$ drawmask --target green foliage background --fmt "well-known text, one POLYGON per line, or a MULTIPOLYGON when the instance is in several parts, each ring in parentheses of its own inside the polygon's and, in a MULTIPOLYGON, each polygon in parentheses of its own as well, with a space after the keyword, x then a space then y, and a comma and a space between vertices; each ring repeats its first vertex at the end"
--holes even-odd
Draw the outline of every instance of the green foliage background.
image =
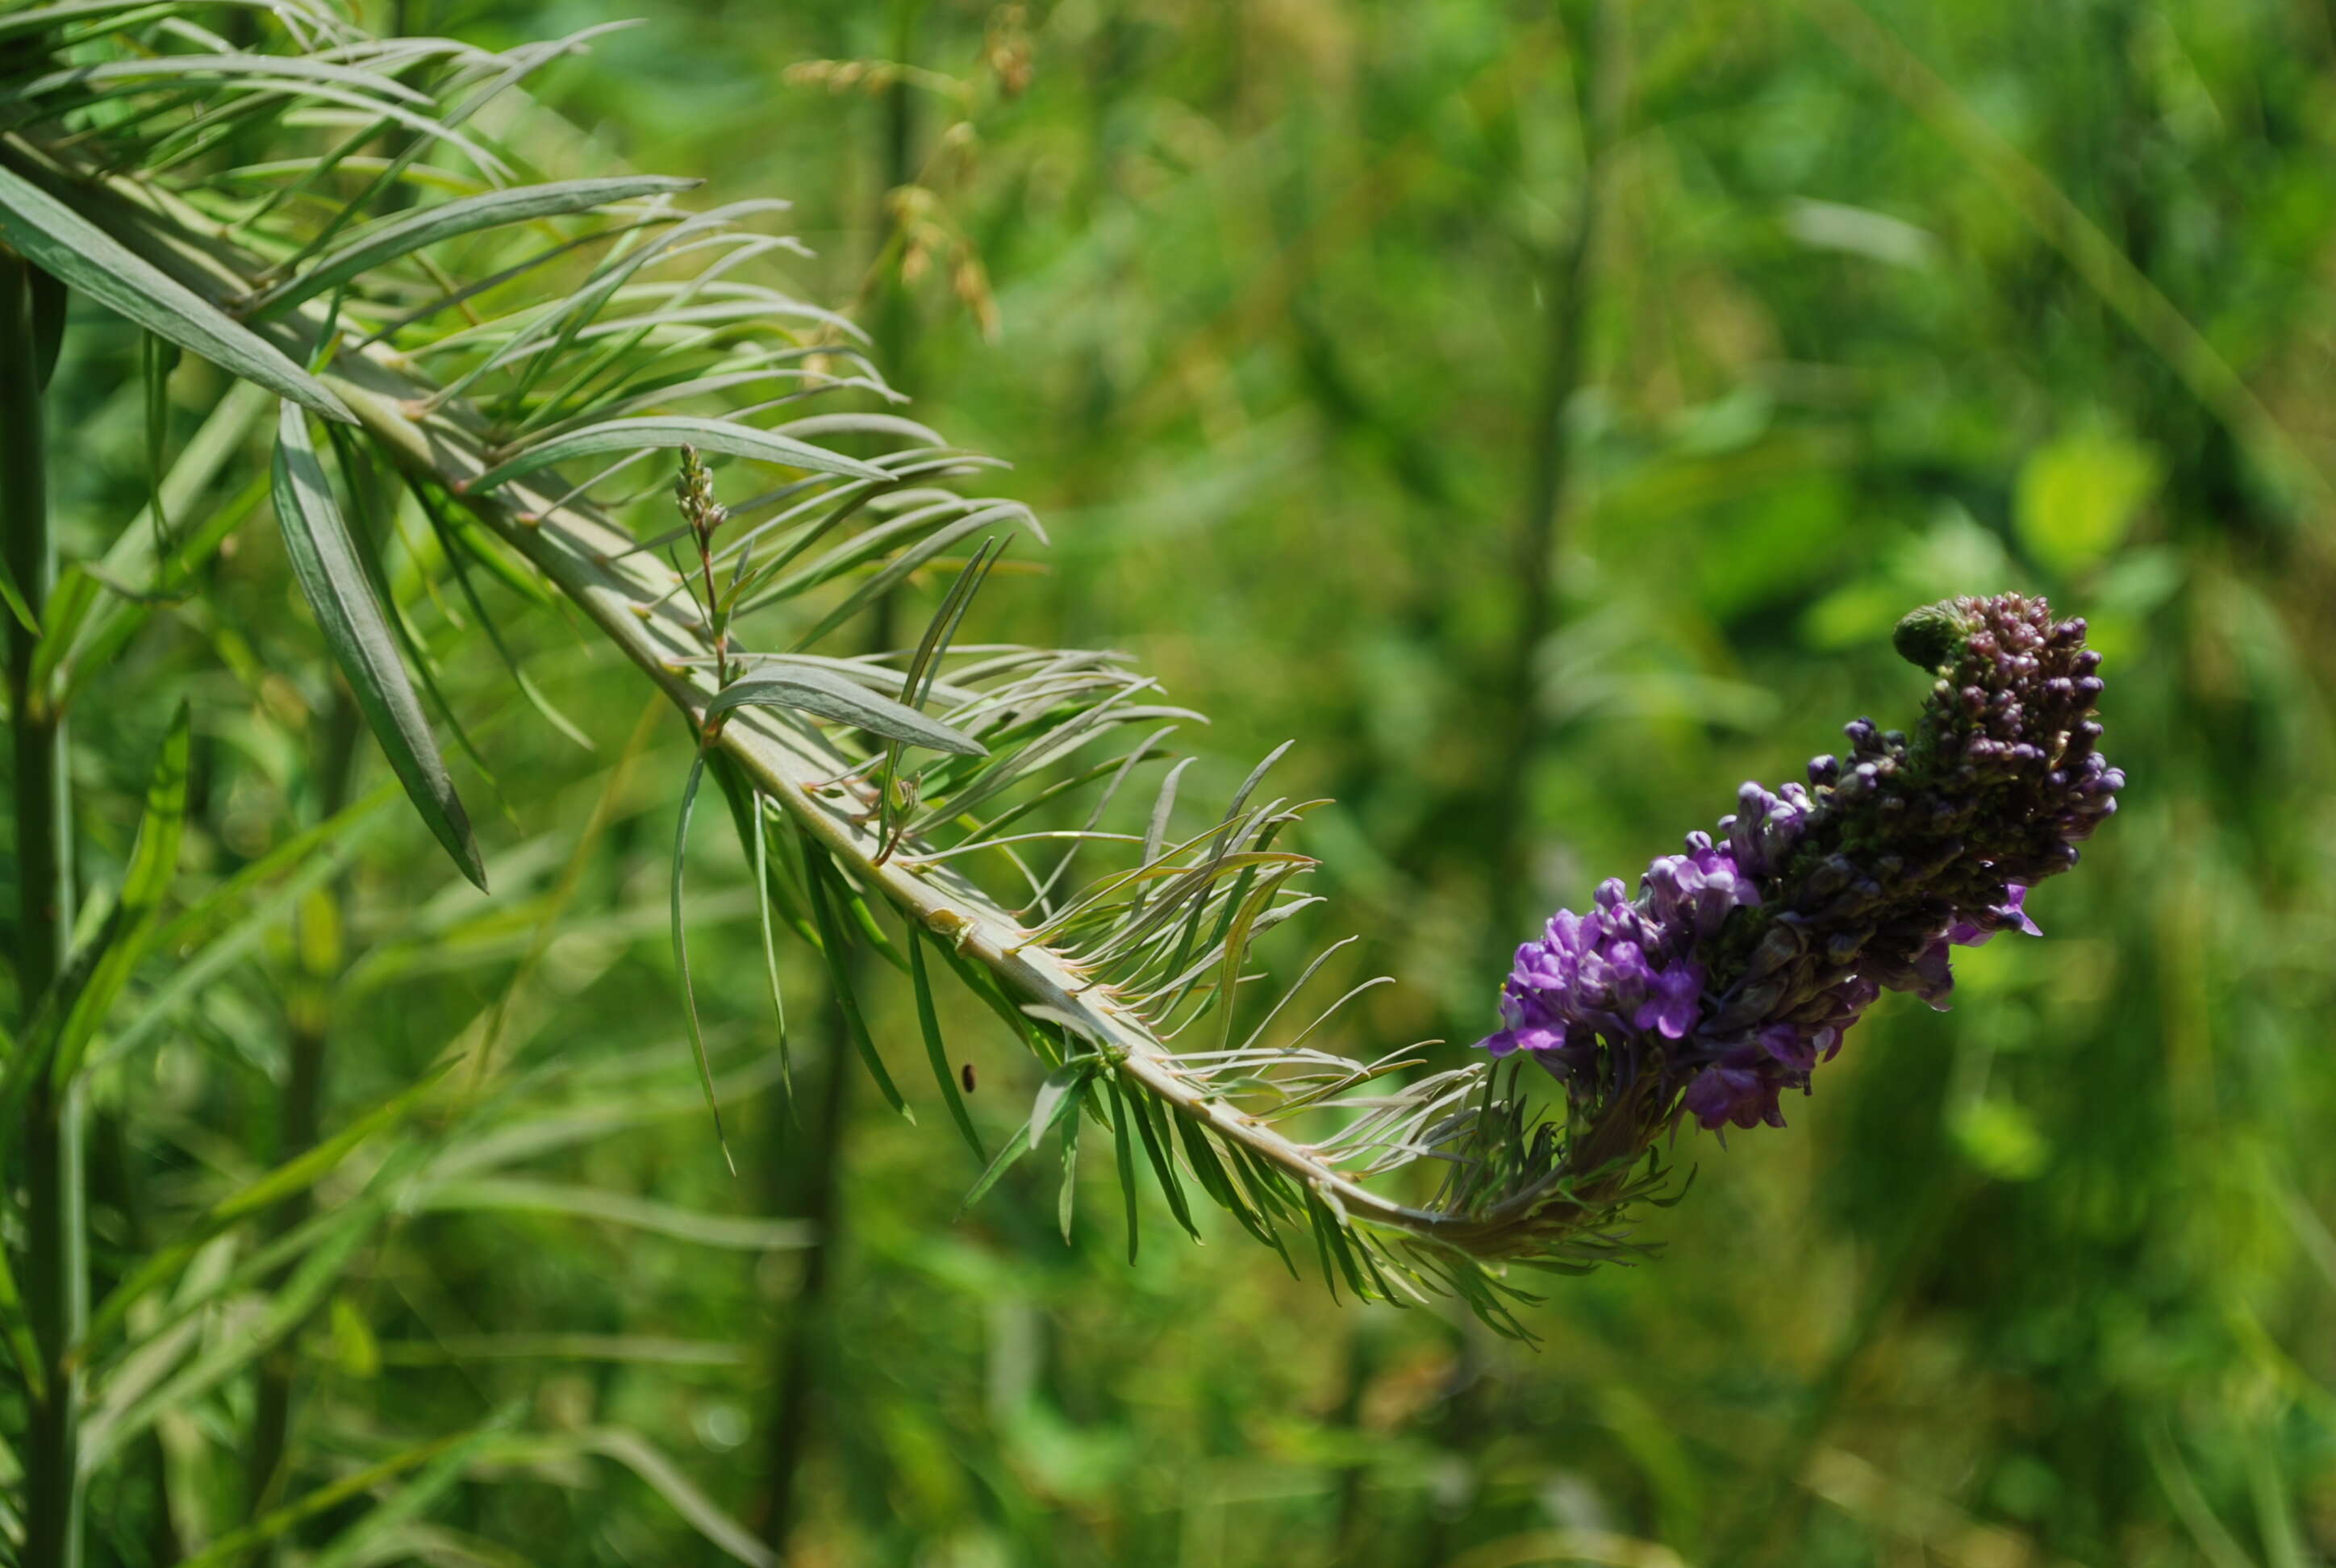
MULTIPOLYGON (((1199 741, 1220 794, 1270 745, 1296 736, 1284 789, 1338 798, 1306 828, 1344 973, 1396 975, 1343 1018, 1353 1054, 1483 1031, 1508 943, 1728 809, 1738 780, 1790 778, 1857 713, 1902 723, 1921 690, 1886 646, 1897 613, 1952 592, 2031 589, 2088 618, 2107 657, 2109 751, 2133 784, 2080 872, 2037 895, 2045 939, 1970 953, 1950 1015, 1896 999, 1859 1029, 1783 1132, 1681 1138, 1698 1181, 1644 1229, 1660 1259, 1549 1285, 1524 1348, 1436 1313, 1337 1305, 1211 1214, 1193 1249, 1147 1197, 1148 1242, 1131 1267, 1103 1148, 1065 1246, 1051 1179, 1027 1166, 953 1223, 976 1169, 926 1088, 911 1129, 863 1094, 850 1114, 793 1557, 803 1563, 1417 1564, 2305 1564, 2336 1558, 2336 1388, 2330 736, 2336 525, 2336 12, 2310 0, 1758 4, 1063 0, 1010 15, 973 2, 403 4, 404 24, 496 46, 640 13, 541 91, 627 166, 710 174, 714 200, 791 196, 810 297, 856 306, 918 414, 1018 466, 998 488, 1033 503, 1056 540, 984 600, 981 636, 1125 647, 1217 725, 1199 741), (894 102, 883 77, 793 64, 904 58, 945 78, 906 93, 917 276, 903 283, 894 102), (1519 683, 1520 541, 1546 511, 1554 606, 1519 683)), ((140 1246, 131 1185, 161 1208, 269 1163, 287 1031, 329 1030, 334 1117, 394 1094, 500 997, 531 1090, 593 1128, 527 1170, 717 1216, 803 1214, 821 1179, 770 1083, 762 971, 745 868, 719 833, 691 868, 699 999, 729 1066, 742 1175, 724 1171, 689 1069, 665 928, 665 852, 688 740, 610 656, 536 616, 526 667, 600 746, 587 755, 511 703, 501 668, 413 580, 404 587, 496 782, 466 772, 495 895, 460 884, 401 805, 363 842, 336 957, 321 914, 280 927, 123 1083, 96 1192, 101 1257, 140 1246)), ((758 1522, 784 1418, 774 1366, 802 1317, 803 1255, 504 1205, 404 1215, 297 1343, 313 1484, 390 1440, 455 1432, 506 1410, 535 1429, 643 1433, 721 1507, 758 1522)), ((172 681, 196 671, 206 758, 190 858, 225 871, 319 811, 311 755, 331 706, 272 532, 245 528, 209 601, 141 639, 75 733, 96 840, 125 848, 172 681)), ((439 1559, 610 1564, 723 1560, 634 1473, 549 1455, 463 1475, 432 1504, 439 1559)), ((144 495, 135 335, 89 317, 54 395, 58 502, 83 549, 112 538, 144 495)), ((233 1393, 162 1431, 182 1506, 216 1531, 237 1518, 233 1393)), ((1038 1072, 992 1025, 958 1027, 992 1140, 1027 1113, 1038 1072)), ((905 989, 879 984, 878 1037, 914 1062, 905 989)), ((193 365, 173 380, 181 441, 222 390, 193 365)), ((815 1094, 833 1027, 806 1003, 798 1066, 815 1094)))

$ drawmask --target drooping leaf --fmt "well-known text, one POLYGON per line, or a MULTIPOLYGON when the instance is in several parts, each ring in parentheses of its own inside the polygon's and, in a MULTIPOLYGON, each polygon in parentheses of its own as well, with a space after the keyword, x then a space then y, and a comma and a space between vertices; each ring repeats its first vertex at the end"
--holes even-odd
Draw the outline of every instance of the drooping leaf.
POLYGON ((467 814, 453 784, 397 651, 397 646, 298 409, 287 404, 280 418, 274 468, 276 508, 294 573, 373 732, 424 822, 471 881, 485 891, 484 871, 467 814))
POLYGON ((0 235, 40 268, 176 346, 325 417, 354 424, 356 418, 336 394, 262 338, 132 251, 66 204, 12 170, 0 167, 0 235))
POLYGON ((706 705, 708 716, 742 707, 780 707, 807 712, 860 727, 881 737, 959 755, 980 756, 988 754, 981 743, 902 704, 831 669, 805 663, 762 667, 754 675, 737 679, 714 696, 706 705))

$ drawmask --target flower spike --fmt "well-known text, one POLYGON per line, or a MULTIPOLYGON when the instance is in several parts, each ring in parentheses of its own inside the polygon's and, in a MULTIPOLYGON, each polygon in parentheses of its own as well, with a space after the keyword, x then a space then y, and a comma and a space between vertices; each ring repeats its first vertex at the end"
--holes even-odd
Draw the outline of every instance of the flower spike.
POLYGON ((1913 737, 1859 720, 1847 726, 1848 758, 1815 757, 1806 784, 1742 785, 1737 812, 1649 867, 1633 899, 1618 879, 1601 885, 1589 914, 1557 911, 1542 938, 1521 946, 1500 1000, 1503 1027, 1480 1043, 1496 1057, 1523 1052, 1564 1083, 1582 1147, 1645 1149, 1688 1115, 1707 1129, 1783 1125, 1782 1093, 1809 1087, 1812 1073, 1884 990, 1911 991, 1942 1009, 1952 987, 1950 951, 2008 930, 2039 934, 2023 904, 2031 885, 2076 864, 2079 844, 2112 813, 2125 776, 2098 752, 2099 655, 2085 647, 2082 619, 2051 622, 2044 599, 2010 594, 1933 604, 1904 618, 1893 641, 1935 679, 1913 737))

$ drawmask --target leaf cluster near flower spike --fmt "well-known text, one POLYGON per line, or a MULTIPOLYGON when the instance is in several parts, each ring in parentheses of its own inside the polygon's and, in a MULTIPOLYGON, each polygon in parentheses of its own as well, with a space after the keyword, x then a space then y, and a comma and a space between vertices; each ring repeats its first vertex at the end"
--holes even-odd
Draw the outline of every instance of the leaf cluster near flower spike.
MULTIPOLYGON (((1744 810, 1627 901, 1616 892, 1511 984, 1510 1060, 1426 1072, 1410 1049, 1360 1061, 1328 1048, 1329 1007, 1243 1004, 1251 945, 1311 901, 1293 885, 1312 863, 1282 842, 1306 805, 1265 793, 1270 757, 1222 803, 1196 812, 1166 743, 1188 715, 1113 653, 973 642, 960 635, 973 599, 1017 534, 1044 538, 1027 507, 956 488, 996 464, 879 405, 895 402, 852 323, 764 281, 766 265, 801 248, 755 227, 784 204, 758 200, 694 212, 676 200, 687 182, 575 164, 584 139, 525 98, 526 81, 590 34, 495 53, 442 39, 375 40, 315 0, 239 5, 63 0, 0 18, 0 173, 34 194, 9 210, 46 242, 81 273, 102 244, 161 278, 170 307, 140 318, 164 339, 326 413, 352 412, 371 451, 402 475, 458 572, 482 568, 536 600, 565 597, 685 712, 706 743, 696 771, 721 786, 764 892, 765 937, 788 930, 834 959, 859 944, 910 972, 928 1057, 952 1097, 928 955, 935 955, 1050 1068, 1040 1107, 1000 1157, 1105 1128, 1129 1198, 1147 1170, 1180 1225, 1199 1233, 1197 1193, 1285 1259, 1309 1252, 1332 1287, 1397 1301, 1451 1293, 1513 1333, 1511 1263, 1564 1271, 1632 1253, 1621 1216, 1662 1184, 1656 1135, 1681 1113, 1736 1121, 1837 1040, 1863 986, 1922 974, 1945 915, 1986 930, 2018 921, 2018 891, 1970 872, 2013 814, 2037 852, 2031 796, 2071 788, 2105 811, 2114 770, 2038 786, 2027 746, 2095 688, 2064 636, 1994 600, 1955 609, 1959 654, 1917 743, 1866 735, 1845 773, 1745 799, 1744 810), (857 615, 912 578, 950 585, 914 648, 850 657, 820 651, 857 615), (1559 1069, 1570 1106, 1552 1121, 1518 1087, 1518 1050, 1559 1069), (211 25, 232 9, 284 53, 231 47, 211 25), (1921 862, 1898 849, 1910 815, 1935 812, 1921 862), (677 521, 672 486, 684 450, 695 463, 677 521), (1801 1031, 1781 1066, 1768 1027, 1801 1031)), ((844 1013, 880 1088, 907 1107, 848 988, 844 1013)), ((2043 771, 2077 766, 2070 721, 2043 771)), ((344 482, 363 490, 373 470, 342 453, 344 482)), ((686 960, 686 911, 676 870, 676 946, 686 960)))

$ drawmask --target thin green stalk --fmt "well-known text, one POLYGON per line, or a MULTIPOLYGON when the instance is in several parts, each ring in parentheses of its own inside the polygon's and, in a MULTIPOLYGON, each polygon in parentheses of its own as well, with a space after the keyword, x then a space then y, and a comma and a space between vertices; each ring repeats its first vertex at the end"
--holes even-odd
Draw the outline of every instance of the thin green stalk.
MULTIPOLYGON (((291 1000, 286 1087, 279 1105, 277 1146, 272 1163, 281 1164, 314 1147, 320 1137, 327 1053, 330 992, 344 963, 341 939, 346 878, 338 878, 310 894, 297 914, 298 979, 291 1000)), ((247 1467, 246 1524, 252 1524, 281 1505, 286 1495, 297 1358, 290 1339, 259 1362, 247 1467)), ((347 804, 361 721, 355 703, 336 681, 331 706, 322 717, 323 741, 316 765, 316 820, 328 821, 347 804)), ((268 1219, 269 1238, 281 1237, 307 1220, 314 1210, 311 1196, 305 1189, 282 1203, 268 1219)), ((272 1536, 254 1546, 247 1561, 257 1567, 276 1561, 283 1537, 272 1536)), ((288 1261, 270 1286, 280 1286, 296 1266, 288 1261)))
MULTIPOLYGON (((83 1095, 77 1080, 61 1084, 41 1070, 27 1096, 22 1136, 27 1203, 25 1254, 18 1274, 41 1368, 24 1442, 25 1568, 78 1568, 82 1559, 81 1481, 76 1460, 81 1380, 68 1356, 86 1320, 87 1294, 83 1095)), ((13 745, 15 841, 19 901, 15 941, 20 1008, 27 1015, 63 969, 73 916, 72 830, 63 722, 33 679, 36 638, 10 617, 7 666, 13 745)), ((42 617, 56 577, 56 552, 47 509, 39 370, 35 362, 32 268, 14 254, 0 254, 0 529, 12 573, 34 618, 42 617)))
POLYGON ((784 1135, 769 1139, 774 1173, 774 1212, 803 1216, 813 1227, 813 1242, 806 1250, 797 1291, 786 1313, 775 1356, 775 1399, 767 1431, 765 1479, 758 1522, 763 1541, 782 1556, 800 1516, 801 1475, 812 1445, 823 1380, 822 1368, 832 1370, 832 1330, 830 1295, 840 1242, 841 1171, 853 1081, 860 1069, 848 1045, 848 1027, 839 1002, 832 998, 826 1011, 827 1051, 820 1094, 810 1125, 796 1135, 787 1109, 774 1094, 773 1114, 784 1135))

